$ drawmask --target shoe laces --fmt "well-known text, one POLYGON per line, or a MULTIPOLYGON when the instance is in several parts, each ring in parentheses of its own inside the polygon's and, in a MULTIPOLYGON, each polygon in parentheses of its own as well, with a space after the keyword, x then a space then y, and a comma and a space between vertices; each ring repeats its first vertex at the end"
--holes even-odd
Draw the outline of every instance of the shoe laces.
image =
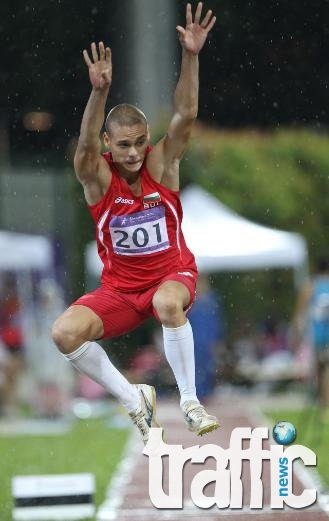
POLYGON ((202 420, 206 412, 203 406, 198 404, 198 405, 193 406, 193 408, 186 413, 188 417, 189 415, 194 421, 198 421, 202 420))
POLYGON ((146 428, 147 423, 145 417, 145 416, 142 410, 139 410, 131 416, 133 423, 135 423, 141 432, 143 436, 146 436, 148 432, 148 425, 146 428))

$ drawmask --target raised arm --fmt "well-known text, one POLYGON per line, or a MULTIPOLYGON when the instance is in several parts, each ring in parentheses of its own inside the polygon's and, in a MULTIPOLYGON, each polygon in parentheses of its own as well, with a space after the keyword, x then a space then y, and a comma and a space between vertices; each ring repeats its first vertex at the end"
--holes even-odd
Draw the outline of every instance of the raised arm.
POLYGON ((178 190, 178 184, 179 162, 185 152, 194 122, 197 116, 198 106, 199 72, 198 54, 203 47, 209 32, 215 24, 216 18, 209 9, 201 22, 202 4, 200 1, 196 9, 194 20, 192 15, 191 4, 187 3, 186 12, 186 27, 176 26, 182 48, 182 56, 180 76, 174 95, 174 112, 166 135, 154 148, 154 153, 148 155, 148 167, 151 174, 159 181, 174 190, 178 190))
POLYGON ((102 196, 106 192, 111 180, 111 174, 106 162, 100 153, 101 148, 100 135, 104 120, 105 105, 112 79, 112 71, 111 52, 109 47, 105 48, 103 42, 100 42, 97 50, 96 43, 91 43, 91 50, 92 60, 86 50, 83 51, 84 59, 89 71, 89 76, 92 87, 92 90, 83 115, 78 143, 74 159, 75 170, 78 180, 83 184, 86 199, 89 204, 95 204, 102 196))

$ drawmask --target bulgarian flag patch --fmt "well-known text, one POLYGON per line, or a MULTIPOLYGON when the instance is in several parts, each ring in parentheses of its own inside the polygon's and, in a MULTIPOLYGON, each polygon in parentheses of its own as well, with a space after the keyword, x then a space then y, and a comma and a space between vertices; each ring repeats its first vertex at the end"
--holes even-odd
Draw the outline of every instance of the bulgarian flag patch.
POLYGON ((145 203, 154 203, 159 202, 161 201, 161 197, 159 193, 158 192, 154 192, 154 193, 144 196, 143 201, 145 203))

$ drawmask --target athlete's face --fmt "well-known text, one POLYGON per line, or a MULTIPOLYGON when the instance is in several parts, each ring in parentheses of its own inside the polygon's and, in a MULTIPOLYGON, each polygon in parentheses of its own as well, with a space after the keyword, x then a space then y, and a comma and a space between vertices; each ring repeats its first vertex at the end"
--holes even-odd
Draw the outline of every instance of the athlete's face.
POLYGON ((121 126, 115 123, 111 123, 110 134, 104 136, 105 142, 112 154, 113 160, 121 174, 130 173, 137 173, 140 169, 144 160, 147 147, 149 143, 149 134, 147 125, 142 124, 142 123, 131 126, 121 126))

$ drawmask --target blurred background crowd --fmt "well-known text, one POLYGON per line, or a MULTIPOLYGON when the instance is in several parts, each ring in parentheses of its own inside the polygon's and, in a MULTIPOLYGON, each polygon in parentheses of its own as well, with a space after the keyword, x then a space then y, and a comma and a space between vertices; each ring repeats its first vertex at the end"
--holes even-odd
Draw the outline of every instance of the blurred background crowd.
MULTIPOLYGON (((320 405, 325 419, 329 412, 329 208, 327 201, 329 186, 328 80, 329 74, 327 55, 329 32, 323 22, 329 14, 329 3, 323 0, 266 1, 214 0, 205 4, 218 15, 218 21, 202 54, 200 68, 200 110, 190 147, 182 164, 182 192, 191 185, 198 185, 232 210, 255 224, 296 234, 305 243, 304 254, 293 262, 274 266, 269 252, 260 262, 240 268, 219 259, 217 269, 200 264, 201 271, 196 302, 189 316, 195 336, 198 393, 205 400, 220 386, 244 386, 245 390, 259 389, 267 393, 294 385, 320 405)), ((89 84, 81 53, 93 41, 103 40, 112 47, 114 72, 109 107, 123 101, 141 106, 150 121, 153 142, 162 134, 168 121, 181 53, 174 26, 184 21, 185 1, 113 0, 80 3, 75 0, 51 1, 36 6, 17 0, 14 9, 1 5, 0 29, 5 50, 2 58, 0 112, 0 419, 24 416, 55 418, 69 414, 76 396, 92 401, 107 398, 97 385, 72 372, 52 343, 49 330, 53 321, 72 300, 97 285, 97 273, 87 261, 94 234, 93 225, 86 210, 81 187, 74 178, 72 161, 89 84)), ((103 343, 133 382, 156 383, 161 395, 175 391, 173 378, 164 360, 159 327, 154 320, 127 337, 103 343)), ((227 226, 224 219, 211 241, 220 250, 219 231, 227 226)), ((244 236, 231 238, 239 246, 244 243, 244 236)))

